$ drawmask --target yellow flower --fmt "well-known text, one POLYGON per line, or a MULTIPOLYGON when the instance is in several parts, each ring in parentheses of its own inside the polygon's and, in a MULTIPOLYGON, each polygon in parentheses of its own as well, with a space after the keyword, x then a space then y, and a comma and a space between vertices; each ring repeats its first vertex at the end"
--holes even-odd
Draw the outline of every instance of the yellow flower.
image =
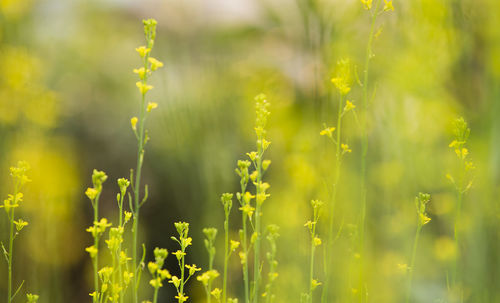
POLYGON ((423 213, 419 213, 419 217, 421 225, 425 225, 426 224, 430 221, 431 221, 431 217, 430 219, 425 212, 423 213))
POLYGON ((153 262, 149 262, 148 264, 148 268, 151 274, 153 274, 157 271, 159 267, 157 266, 159 265, 153 262))
POLYGON ((313 290, 322 284, 323 283, 316 281, 318 280, 312 279, 311 284, 311 286, 313 290))
POLYGON ((134 69, 133 72, 139 75, 140 79, 143 80, 145 78, 146 72, 149 72, 149 70, 147 70, 143 67, 142 67, 138 69, 134 69))
POLYGON ((150 280, 150 284, 154 289, 159 288, 163 286, 163 285, 160 278, 158 278, 150 280))
POLYGON ((172 277, 168 270, 164 269, 160 269, 162 270, 158 270, 158 274, 159 274, 162 280, 167 278, 170 279, 172 277))
POLYGON ((179 300, 177 301, 180 303, 186 302, 189 297, 184 295, 185 294, 180 294, 174 297, 179 300))
POLYGON ((215 288, 212 292, 211 290, 211 295, 215 297, 218 300, 220 300, 220 296, 222 292, 219 288, 215 288))
POLYGON ((89 253, 91 258, 93 258, 97 256, 98 250, 95 246, 89 246, 91 247, 87 247, 85 250, 89 253))
POLYGON ((94 188, 87 188, 86 192, 85 193, 90 200, 94 200, 97 196, 99 191, 94 188))
POLYGON ((185 265, 185 266, 189 271, 189 275, 193 275, 195 272, 200 271, 201 271, 201 268, 199 268, 195 265, 197 264, 192 264, 194 265, 185 265))
POLYGON ((246 153, 252 161, 255 161, 258 157, 258 153, 254 151, 253 151, 249 153, 246 153))
POLYGON ((326 128, 320 132, 320 135, 323 136, 325 135, 331 138, 332 138, 332 134, 335 130, 337 128, 333 127, 328 127, 326 128))
POLYGON ((242 212, 246 214, 251 218, 253 214, 253 213, 255 210, 256 209, 249 204, 246 204, 238 209, 242 211, 242 212))
POLYGON ((168 282, 173 284, 176 288, 178 288, 181 282, 181 280, 176 276, 172 276, 170 280, 168 282))
POLYGON ((172 254, 176 256, 179 261, 182 257, 183 256, 187 255, 185 254, 187 253, 180 251, 182 250, 177 250, 176 252, 172 253, 172 254))
POLYGON ((138 118, 136 117, 132 117, 130 121, 131 123, 132 128, 134 131, 138 128, 136 128, 138 120, 138 118))
POLYGON ((136 81, 136 86, 138 87, 140 92, 142 93, 140 94, 143 94, 148 93, 146 92, 150 90, 154 87, 150 85, 148 85, 140 81, 138 81, 137 83, 136 81))
POLYGON ((231 240, 230 243, 230 250, 233 251, 234 251, 239 247, 240 243, 241 242, 237 241, 231 240))
POLYGON ((159 68, 163 67, 163 63, 160 61, 154 58, 150 57, 149 59, 148 57, 148 60, 151 64, 151 70, 154 71, 158 69, 159 68))
POLYGON ((271 160, 264 160, 262 163, 262 168, 264 171, 268 169, 269 165, 271 164, 271 160))
POLYGON ((347 144, 341 144, 341 147, 343 151, 343 153, 351 153, 352 151, 347 144))
POLYGON ((372 6, 372 0, 361 0, 362 4, 364 5, 365 9, 370 10, 372 6))
POLYGON ((19 221, 14 221, 14 222, 16 226, 17 231, 21 231, 24 227, 28 225, 28 222, 25 221, 21 219, 17 220, 19 221))
POLYGON ((347 99, 346 104, 344 108, 344 112, 347 112, 357 107, 350 101, 348 100, 347 99))
POLYGON ((315 237, 313 240, 313 242, 314 246, 318 246, 322 244, 322 240, 318 237, 315 237))
POLYGON ((203 283, 203 285, 207 286, 208 284, 209 279, 210 281, 210 274, 209 276, 208 272, 204 272, 203 274, 197 276, 197 280, 203 283))
POLYGON ((394 11, 394 9, 393 5, 392 0, 389 1, 385 0, 383 1, 385 2, 384 9, 382 10, 387 11, 394 11))
POLYGON ((148 48, 144 47, 146 46, 141 46, 135 49, 139 54, 143 59, 151 50, 152 49, 148 48))
POLYGON ((158 106, 158 104, 154 102, 149 102, 147 108, 147 112, 151 112, 151 110, 157 108, 158 106))

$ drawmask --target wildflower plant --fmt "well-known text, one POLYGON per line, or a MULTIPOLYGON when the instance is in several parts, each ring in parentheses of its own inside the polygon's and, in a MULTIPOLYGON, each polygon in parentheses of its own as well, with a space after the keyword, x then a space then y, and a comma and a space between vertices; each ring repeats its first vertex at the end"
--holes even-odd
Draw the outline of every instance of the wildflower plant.
MULTIPOLYGON (((132 70, 138 75, 139 80, 136 84, 141 96, 140 112, 139 117, 131 117, 131 126, 138 143, 136 171, 131 170, 130 179, 121 178, 117 180, 119 191, 116 198, 117 200, 119 213, 117 226, 113 227, 106 218, 99 218, 99 200, 102 190, 103 184, 107 179, 107 175, 103 171, 94 170, 92 177, 93 187, 88 188, 85 193, 91 202, 94 212, 94 224, 86 230, 94 237, 94 245, 86 248, 93 262, 94 280, 94 291, 90 294, 94 303, 103 302, 123 303, 125 298, 125 292, 129 285, 132 285, 132 299, 133 303, 138 303, 138 291, 145 255, 145 246, 142 244, 143 256, 139 262, 137 254, 138 230, 140 208, 147 201, 148 189, 146 184, 143 198, 140 193, 141 179, 141 172, 144 158, 145 146, 149 139, 148 133, 145 127, 145 122, 151 111, 158 107, 157 103, 146 101, 147 92, 154 87, 148 84, 148 80, 152 73, 164 65, 160 61, 150 56, 151 49, 153 48, 156 34, 156 21, 153 19, 143 20, 146 45, 135 48, 142 60, 142 67, 132 70), (99 269, 99 242, 109 227, 109 238, 105 241, 111 256, 111 266, 105 266, 99 269), (128 257, 127 250, 123 249, 125 225, 132 219, 132 258, 128 257), (130 212, 124 210, 124 198, 128 195, 130 212), (133 195, 127 193, 130 185, 133 195), (129 269, 129 261, 132 261, 132 269, 129 269)), ((161 267, 153 273, 155 279, 168 279, 161 267)), ((159 289, 155 288, 155 299, 159 289)), ((159 256, 156 261, 160 261, 159 256)))
POLYGON ((132 249, 132 262, 134 267, 133 274, 133 302, 138 303, 138 288, 140 281, 140 271, 142 267, 138 259, 137 249, 138 243, 138 230, 140 209, 146 201, 148 196, 148 187, 145 185, 144 195, 141 199, 140 192, 142 167, 144 158, 145 146, 149 139, 148 132, 145 127, 145 123, 151 111, 158 107, 157 103, 147 101, 147 93, 154 87, 147 83, 153 72, 162 67, 163 63, 149 55, 154 45, 156 34, 156 20, 153 19, 143 20, 146 45, 135 48, 141 58, 142 62, 142 66, 132 71, 138 75, 139 80, 136 84, 141 96, 140 109, 139 117, 131 117, 131 126, 137 140, 138 149, 137 150, 137 164, 135 172, 131 169, 131 176, 130 181, 132 185, 133 198, 130 202, 130 208, 133 215, 133 219, 132 236, 133 240, 132 249))
MULTIPOLYGON (((245 303, 250 303, 249 290, 249 279, 248 256, 252 245, 248 241, 248 229, 247 222, 252 222, 253 215, 255 211, 255 207, 253 207, 251 201, 256 197, 247 191, 247 186, 250 179, 249 170, 251 162, 247 160, 238 160, 237 165, 236 172, 240 178, 240 191, 235 194, 240 205, 240 209, 242 216, 242 229, 239 231, 242 248, 239 254, 242 267, 245 298, 245 303)), ((270 160, 266 160, 265 169, 267 169, 270 163, 270 160)))
MULTIPOLYGON (((374 55, 372 50, 374 38, 379 35, 380 30, 376 31, 376 22, 378 17, 384 13, 394 11, 392 0, 384 0, 384 6, 382 6, 382 0, 375 0, 375 5, 373 5, 373 0, 360 0, 363 5, 364 9, 370 13, 370 28, 365 56, 365 61, 363 73, 363 81, 361 84, 363 93, 362 102, 362 108, 363 110, 361 126, 362 131, 361 158, 361 206, 359 224, 359 251, 360 261, 358 285, 359 302, 363 302, 367 300, 367 292, 364 274, 364 251, 365 229, 367 205, 367 165, 368 143, 368 125, 367 125, 369 110, 369 85, 369 79, 370 63, 374 55)), ((374 89, 371 99, 376 94, 374 89)))
POLYGON ((224 269, 223 278, 222 301, 226 303, 227 293, 227 287, 228 269, 229 259, 231 255, 239 246, 240 242, 229 239, 229 218, 230 212, 232 208, 232 203, 233 194, 229 193, 224 193, 221 197, 221 201, 224 208, 225 220, 224 220, 225 242, 224 240, 225 246, 224 269))
POLYGON ((150 279, 150 284, 154 289, 153 303, 157 303, 158 299, 158 293, 160 288, 163 287, 163 281, 167 279, 171 279, 172 276, 167 269, 163 269, 164 262, 168 255, 168 251, 166 249, 158 247, 154 249, 155 262, 149 262, 147 267, 152 277, 151 281, 150 279))
POLYGON ((99 267, 99 244, 101 239, 107 228, 112 225, 108 222, 106 218, 99 219, 99 200, 102 192, 103 184, 107 179, 108 177, 105 172, 94 169, 93 171, 92 178, 93 187, 89 187, 85 192, 91 203, 93 208, 94 218, 93 225, 85 230, 90 233, 94 240, 94 244, 91 246, 85 249, 89 254, 92 260, 94 276, 94 291, 90 295, 95 303, 99 302, 101 295, 107 290, 99 287, 100 278, 105 278, 104 274, 100 274, 99 267))
POLYGON ((417 250, 418 243, 422 227, 431 221, 431 219, 428 215, 426 211, 426 207, 430 200, 430 194, 419 193, 415 199, 415 203, 417 216, 417 227, 415 236, 413 246, 410 264, 409 271, 408 286, 406 298, 406 303, 410 302, 410 299, 412 287, 413 274, 415 270, 415 262, 417 250))
POLYGON ((313 213, 312 220, 307 221, 304 226, 308 228, 311 239, 310 254, 310 265, 309 282, 309 286, 308 293, 303 293, 301 297, 301 302, 306 303, 313 303, 313 292, 321 283, 314 277, 315 253, 316 248, 322 244, 322 240, 317 234, 317 225, 319 220, 321 208, 322 208, 324 203, 318 200, 312 200, 311 205, 313 209, 313 213))
POLYGON ((219 276, 219 272, 213 268, 213 263, 215 258, 216 250, 215 245, 215 241, 217 233, 217 228, 204 228, 203 232, 206 238, 204 241, 205 247, 209 256, 208 261, 208 270, 197 276, 197 280, 203 284, 205 290, 207 303, 211 303, 212 282, 219 276))
POLYGON ((254 231, 251 241, 254 248, 254 259, 253 302, 257 303, 259 299, 259 290, 261 282, 261 278, 260 274, 261 268, 261 247, 262 229, 261 225, 262 207, 263 203, 267 200, 270 195, 266 192, 270 186, 268 183, 262 181, 264 173, 268 168, 270 164, 270 160, 264 160, 264 155, 271 142, 266 139, 266 135, 267 131, 265 129, 268 117, 270 113, 268 109, 269 104, 265 95, 261 94, 255 97, 256 103, 256 119, 255 130, 257 137, 257 150, 247 154, 251 161, 255 170, 250 175, 250 179, 255 187, 255 213, 253 225, 254 231))
MULTIPOLYGON (((3 253, 7 262, 8 267, 7 288, 7 303, 11 303, 16 295, 18 294, 24 283, 24 279, 13 293, 13 280, 12 276, 13 270, 14 241, 24 227, 28 226, 28 222, 20 218, 16 220, 15 211, 23 200, 23 194, 21 191, 25 184, 31 181, 26 174, 30 168, 29 164, 24 161, 19 161, 16 166, 10 167, 10 174, 13 180, 14 190, 12 194, 9 194, 0 207, 4 209, 7 216, 9 228, 9 243, 7 249, 3 243, 1 243, 3 253)), ((39 299, 37 295, 28 294, 27 297, 31 302, 35 302, 39 299)))
MULTIPOLYGON (((331 80, 339 94, 339 98, 337 116, 336 127, 327 127, 325 123, 324 129, 320 133, 321 136, 325 136, 334 144, 335 150, 335 166, 333 178, 330 212, 330 218, 328 232, 328 242, 325 248, 326 255, 330 256, 332 252, 334 239, 334 216, 341 170, 342 161, 345 154, 353 152, 347 143, 342 142, 342 122, 345 115, 352 111, 356 119, 355 106, 352 101, 347 100, 347 96, 351 89, 352 81, 352 67, 349 59, 342 59, 337 61, 335 77, 331 80)), ((327 278, 327 285, 329 285, 332 273, 330 266, 330 261, 324 264, 327 278)), ((328 287, 323 288, 322 301, 327 303, 328 299, 328 287)))
POLYGON ((182 303, 186 301, 189 297, 184 293, 184 289, 185 285, 192 276, 197 272, 201 270, 201 268, 198 268, 194 263, 193 265, 185 264, 186 249, 192 244, 192 238, 188 236, 189 228, 189 223, 183 222, 176 222, 174 224, 178 233, 179 238, 172 236, 171 239, 178 243, 181 248, 172 254, 176 256, 178 263, 180 271, 180 278, 174 275, 170 277, 169 283, 173 284, 176 289, 177 293, 175 297, 178 303, 182 303), (188 271, 187 276, 186 275, 186 270, 188 271))
POLYGON ((461 289, 460 282, 459 261, 461 244, 461 232, 460 228, 462 207, 464 196, 471 188, 473 183, 473 178, 470 173, 475 169, 474 163, 470 159, 469 150, 467 147, 467 143, 470 133, 470 129, 462 116, 454 121, 453 126, 454 126, 453 131, 454 139, 448 146, 453 149, 458 159, 458 176, 454 177, 449 172, 446 176, 449 181, 453 184, 455 190, 457 202, 455 210, 454 227, 454 235, 455 245, 458 252, 458 256, 455 260, 453 271, 453 284, 461 289))
POLYGON ((275 294, 273 293, 273 289, 275 282, 278 277, 277 269, 278 263, 277 258, 276 260, 277 246, 276 241, 279 236, 279 226, 275 224, 271 224, 267 226, 267 234, 266 238, 268 242, 270 250, 265 254, 269 265, 268 276, 267 282, 265 287, 265 291, 262 296, 265 298, 266 303, 270 303, 274 302, 275 298, 275 294))

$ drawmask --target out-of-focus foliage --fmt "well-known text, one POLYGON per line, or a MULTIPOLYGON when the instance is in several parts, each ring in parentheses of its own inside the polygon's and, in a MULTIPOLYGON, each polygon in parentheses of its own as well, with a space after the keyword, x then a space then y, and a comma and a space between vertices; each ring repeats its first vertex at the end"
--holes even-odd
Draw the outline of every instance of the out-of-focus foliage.
MULTIPOLYGON (((151 101, 159 103, 158 111, 149 122, 151 142, 145 156, 144 178, 150 189, 150 200, 143 210, 141 232, 148 248, 165 247, 172 251, 173 221, 189 221, 193 245, 189 261, 207 268, 201 228, 212 225, 221 231, 224 214, 219 201, 220 192, 237 192, 236 161, 253 149, 254 96, 263 91, 271 102, 268 137, 272 143, 268 156, 273 162, 267 174, 271 196, 264 206, 265 220, 279 225, 281 237, 277 240, 278 278, 276 285, 276 302, 297 302, 301 292, 308 289, 309 234, 302 224, 311 217, 310 199, 329 200, 336 153, 318 132, 336 121, 337 94, 330 80, 335 74, 335 61, 348 57, 361 78, 371 18, 360 1, 269 0, 115 1, 0 0, 0 167, 2 200, 8 190, 8 168, 20 158, 30 162, 32 182, 26 188, 23 211, 30 224, 18 239, 17 271, 13 278, 29 277, 29 290, 41 295, 39 302, 85 302, 92 285, 91 264, 84 250, 92 242, 84 228, 91 224, 91 208, 83 194, 93 168, 104 169, 113 180, 127 175, 135 160, 135 140, 130 128, 130 117, 137 111, 139 99, 132 70, 138 63, 134 49, 142 39, 140 20, 151 16, 158 20, 156 55, 166 65, 152 82, 151 101)), ((500 233, 500 25, 500 2, 493 0, 440 0, 394 1, 395 12, 378 19, 370 75, 370 86, 377 89, 369 106, 368 195, 366 246, 366 280, 369 302, 400 302, 404 299, 409 260, 417 221, 414 200, 419 191, 432 194, 426 213, 432 220, 422 230, 413 278, 413 302, 448 302, 446 274, 457 255, 453 227, 456 202, 454 190, 444 175, 456 169, 456 156, 448 146, 452 139, 452 122, 456 116, 464 116, 470 125, 469 152, 476 166, 473 186, 464 199, 462 216, 466 302, 500 302, 500 233)), ((347 302, 356 295, 357 227, 359 223, 361 132, 353 115, 344 118, 343 133, 352 151, 343 160, 334 229, 342 228, 334 250, 333 302, 347 302)), ((229 297, 242 296, 240 260, 233 258, 230 265, 229 297)), ((102 194, 103 215, 115 214, 115 189, 110 181, 102 194)), ((193 302, 204 301, 203 288, 195 282, 188 284, 193 302)), ((349 97, 359 107, 363 90, 354 80, 349 97)), ((331 214, 324 210, 318 233, 324 237, 331 214)), ((4 265, 0 266, 0 298, 4 290, 4 265)), ((0 238, 5 242, 7 222, 1 221, 0 238)), ((233 226, 231 238, 237 239, 239 226, 233 226)), ((319 246, 316 259, 321 261, 324 255, 319 246)), ((218 251, 223 251, 223 240, 216 241, 218 251)), ((238 222, 239 214, 233 213, 230 222, 238 222)), ((315 269, 322 280, 322 265, 315 269)), ((164 291, 162 300, 174 294, 164 291)))

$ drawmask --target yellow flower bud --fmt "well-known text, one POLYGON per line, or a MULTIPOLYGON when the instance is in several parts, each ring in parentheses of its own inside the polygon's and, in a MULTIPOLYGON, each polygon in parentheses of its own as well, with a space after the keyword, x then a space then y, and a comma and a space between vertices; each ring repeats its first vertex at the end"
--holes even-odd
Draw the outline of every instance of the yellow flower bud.
POLYGON ((138 120, 138 118, 136 117, 132 117, 130 121, 131 123, 132 128, 134 131, 138 128, 136 128, 138 120))

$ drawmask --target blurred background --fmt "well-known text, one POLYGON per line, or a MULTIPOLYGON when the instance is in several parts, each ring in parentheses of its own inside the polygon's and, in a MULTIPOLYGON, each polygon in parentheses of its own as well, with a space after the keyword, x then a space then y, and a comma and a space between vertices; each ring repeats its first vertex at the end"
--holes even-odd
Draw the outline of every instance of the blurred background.
MULTIPOLYGON (((371 19, 359 0, 154 0, 144 1, 122 0, 0 0, 0 192, 2 199, 13 190, 7 169, 23 158, 31 164, 30 178, 19 213, 30 224, 15 241, 15 285, 26 279, 24 290, 40 294, 40 303, 87 302, 92 283, 91 261, 84 249, 93 241, 85 229, 92 224, 92 209, 83 192, 91 183, 92 168, 104 170, 108 175, 101 204, 101 215, 116 219, 116 179, 129 176, 129 168, 135 167, 136 147, 129 120, 139 111, 139 98, 132 69, 141 65, 135 47, 144 44, 142 19, 152 17, 158 19, 157 40, 152 55, 165 63, 165 67, 153 75, 151 99, 160 105, 148 121, 151 140, 147 147, 143 179, 150 187, 150 199, 142 210, 141 237, 150 251, 157 246, 175 250, 173 222, 182 220, 190 222, 194 244, 189 252, 189 261, 206 268, 207 262, 201 229, 210 225, 223 231, 223 209, 219 199, 222 192, 236 192, 239 188, 235 162, 254 148, 254 95, 267 93, 271 113, 269 131, 271 167, 266 177, 271 186, 271 199, 264 205, 264 222, 279 224, 277 302, 299 302, 300 293, 308 290, 309 231, 302 225, 311 218, 310 199, 328 200, 328 190, 334 169, 334 148, 319 133, 324 124, 334 125, 338 97, 331 82, 337 59, 349 58, 361 75, 371 19)), ((420 191, 432 194, 429 211, 432 221, 423 228, 414 276, 414 302, 447 302, 446 273, 456 254, 453 238, 454 191, 444 176, 456 167, 456 157, 448 145, 452 140, 452 120, 463 115, 471 126, 470 153, 476 165, 474 184, 463 205, 466 302, 500 302, 500 54, 500 2, 493 0, 440 0, 394 1, 395 12, 381 14, 376 25, 381 31, 374 43, 370 82, 377 90, 369 111, 368 196, 366 247, 367 286, 370 302, 403 302, 407 274, 397 264, 408 264, 416 225, 414 198, 420 191)), ((356 250, 352 243, 359 216, 360 160, 360 131, 350 114, 344 120, 345 140, 354 150, 344 158, 335 225, 343 228, 335 247, 334 302, 347 302, 352 296, 356 250)), ((234 256, 230 276, 231 295, 242 298, 240 260, 234 256)), ((194 302, 203 302, 202 286, 193 279, 188 294, 194 302)), ((4 261, 0 266, 0 298, 5 292, 7 267, 4 261)), ((0 240, 8 241, 7 217, 2 214, 0 221, 0 240)), ((361 104, 362 89, 355 84, 349 96, 355 104, 361 104)), ((166 282, 159 301, 173 300, 173 287, 166 282)), ((233 207, 232 226, 236 240, 241 217, 233 207)), ((216 266, 221 270, 223 245, 220 241, 216 266)), ((145 273, 142 296, 146 299, 150 290, 145 273)), ((326 226, 330 214, 324 213, 319 224, 326 226)), ((318 264, 319 281, 324 279, 318 264)))

